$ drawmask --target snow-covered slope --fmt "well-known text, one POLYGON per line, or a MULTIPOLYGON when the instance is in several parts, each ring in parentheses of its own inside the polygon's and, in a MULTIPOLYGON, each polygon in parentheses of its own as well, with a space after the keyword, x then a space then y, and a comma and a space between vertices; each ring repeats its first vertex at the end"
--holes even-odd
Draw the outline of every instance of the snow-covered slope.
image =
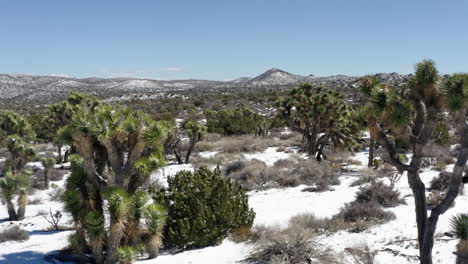
MULTIPOLYGON (((376 263, 384 264, 403 263, 418 263, 417 258, 416 227, 414 217, 414 203, 405 174, 397 184, 397 187, 401 192, 407 204, 388 209, 396 214, 396 219, 385 224, 379 225, 360 233, 353 233, 341 231, 331 235, 319 237, 320 244, 328 246, 338 253, 343 252, 346 248, 358 245, 368 245, 372 250, 377 252, 376 263)), ((350 187, 351 182, 356 179, 356 173, 344 173, 340 178, 341 184, 333 187, 333 190, 319 193, 303 192, 304 186, 271 189, 262 191, 249 191, 249 203, 256 213, 255 224, 274 225, 285 225, 291 216, 306 212, 312 213, 319 217, 329 217, 337 213, 344 204, 353 200, 358 187, 350 187)), ((28 264, 45 263, 44 256, 65 247, 67 243, 67 237, 72 231, 57 231, 41 232, 50 226, 41 214, 50 210, 63 210, 61 202, 51 201, 49 195, 53 190, 39 191, 30 196, 30 200, 40 199, 42 203, 28 206, 25 220, 14 223, 19 225, 24 229, 30 232, 30 239, 23 242, 8 242, 0 243, 0 264, 28 264)), ((245 243, 235 243, 227 239, 222 244, 215 246, 173 254, 164 251, 158 258, 151 260, 140 260, 136 263, 153 264, 233 264, 245 258, 253 246, 245 243)), ((437 236, 434 248, 434 263, 454 263, 455 257, 452 253, 455 248, 456 240, 443 235, 449 230, 449 220, 451 216, 467 211, 468 196, 464 194, 458 198, 454 207, 441 217, 437 230, 437 236)), ((271 164, 276 160, 287 157, 288 153, 278 152, 274 149, 268 149, 264 152, 244 155, 246 159, 255 158, 267 161, 271 164)), ((181 170, 192 170, 191 165, 169 165, 152 176, 164 183, 167 177, 176 173, 181 170)), ((426 184, 439 173, 435 171, 425 170, 420 174, 426 184)), ((367 157, 367 152, 355 154, 354 159, 358 160, 365 164, 367 157)), ((8 221, 2 221, 0 225, 0 231, 14 224, 8 221)), ((3 204, 0 208, 0 218, 7 218, 6 209, 3 204)), ((69 216, 65 215, 60 224, 69 225, 69 216)), ((353 170, 364 169, 363 165, 353 165, 348 168, 353 170)), ((54 183, 62 187, 65 179, 54 183)))

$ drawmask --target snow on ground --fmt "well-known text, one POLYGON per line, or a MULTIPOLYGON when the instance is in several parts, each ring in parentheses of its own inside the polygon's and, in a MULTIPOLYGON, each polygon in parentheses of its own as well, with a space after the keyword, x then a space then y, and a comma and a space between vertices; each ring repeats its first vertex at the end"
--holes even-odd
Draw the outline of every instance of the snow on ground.
POLYGON ((278 152, 277 149, 279 148, 275 147, 268 147, 264 152, 254 153, 245 153, 244 152, 243 157, 248 160, 256 159, 264 162, 267 166, 271 166, 277 161, 282 159, 286 159, 291 155, 288 153, 282 152, 278 152))
MULTIPOLYGON (((355 154, 353 159, 360 161, 361 165, 354 164, 347 167, 351 172, 343 174, 340 178, 341 184, 333 187, 331 191, 318 193, 314 192, 302 192, 305 186, 301 186, 289 188, 277 188, 266 190, 249 192, 249 203, 256 213, 255 224, 276 225, 286 225, 290 217, 304 212, 312 213, 318 217, 329 217, 337 213, 344 204, 353 200, 358 187, 348 187, 356 178, 356 171, 366 168, 368 153, 363 152, 355 154)), ((332 249, 338 253, 343 252, 346 248, 358 245, 366 245, 377 252, 376 263, 384 264, 397 263, 417 263, 416 228, 414 209, 414 203, 405 173, 396 185, 407 203, 394 208, 385 209, 396 213, 396 219, 383 225, 379 225, 361 233, 338 232, 328 236, 324 235, 318 238, 319 243, 332 249)), ((29 197, 29 200, 40 199, 43 203, 36 205, 28 205, 25 220, 14 223, 20 224, 23 229, 30 231, 30 239, 23 242, 5 242, 0 244, 0 264, 13 263, 27 264, 45 263, 44 256, 62 248, 67 245, 67 236, 73 231, 45 232, 40 232, 50 226, 42 216, 38 216, 39 212, 48 212, 50 207, 53 211, 63 209, 61 203, 54 201, 50 201, 49 193, 53 192, 52 188, 47 191, 38 191, 29 197)), ((173 254, 163 252, 159 257, 153 260, 141 260, 136 263, 177 264, 212 264, 216 263, 227 264, 234 263, 245 258, 253 246, 245 243, 235 243, 226 238, 221 245, 173 254)), ((467 211, 468 195, 462 195, 457 198, 455 206, 440 218, 437 230, 439 238, 435 241, 434 250, 434 263, 455 263, 455 257, 452 253, 455 248, 457 241, 448 237, 443 237, 443 233, 449 231, 451 216, 467 211)), ((243 154, 246 159, 258 159, 271 166, 276 160, 288 158, 290 154, 276 151, 276 148, 269 148, 262 153, 243 154)), ((152 180, 157 180, 167 185, 167 176, 173 175, 182 170, 193 170, 193 166, 189 164, 171 164, 152 174, 152 180)), ((424 183, 428 184, 433 177, 437 176, 438 172, 426 169, 420 174, 424 183)), ((1 205, 0 210, 0 220, 7 217, 5 205, 1 205)), ((11 225, 9 221, 2 221, 0 225, 0 231, 11 225)), ((68 215, 64 214, 61 225, 70 225, 68 215)), ((217 153, 205 152, 202 156, 209 157, 217 153)), ((65 177, 62 181, 53 183, 63 187, 65 181, 65 177)), ((343 259, 345 263, 353 263, 349 260, 343 259)), ((450 171, 453 165, 446 169, 450 171)))
POLYGON ((255 191, 249 192, 249 205, 256 211, 256 216, 254 224, 277 225, 286 226, 290 217, 303 213, 312 213, 318 217, 330 217, 339 212, 339 210, 344 204, 353 200, 358 187, 348 187, 351 182, 357 178, 346 176, 339 179, 343 182, 337 186, 333 186, 334 191, 318 192, 301 192, 306 187, 305 185, 289 188, 270 189, 263 191, 255 191))

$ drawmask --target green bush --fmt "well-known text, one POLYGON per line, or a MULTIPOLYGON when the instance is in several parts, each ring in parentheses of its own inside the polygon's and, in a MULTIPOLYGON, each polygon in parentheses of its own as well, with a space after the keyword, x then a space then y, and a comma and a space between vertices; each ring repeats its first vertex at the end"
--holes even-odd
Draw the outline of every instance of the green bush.
POLYGON ((439 122, 436 126, 433 133, 432 139, 434 143, 441 145, 450 145, 451 141, 450 132, 449 134, 449 129, 445 123, 439 122))
POLYGON ((178 173, 173 177, 168 177, 168 188, 155 191, 154 196, 155 202, 164 204, 168 211, 168 219, 164 235, 164 243, 167 247, 180 248, 195 248, 213 245, 222 241, 228 234, 231 230, 241 227, 251 227, 254 221, 255 213, 249 208, 247 195, 241 185, 226 177, 222 177, 219 167, 212 171, 203 167, 193 173, 188 171, 182 171, 178 173))
POLYGON ((216 133, 224 135, 239 135, 246 134, 255 133, 261 122, 264 121, 264 117, 263 117, 256 113, 248 107, 242 107, 234 110, 224 109, 218 111, 212 110, 206 110, 205 115, 207 120, 207 124, 208 132, 212 133, 216 133))

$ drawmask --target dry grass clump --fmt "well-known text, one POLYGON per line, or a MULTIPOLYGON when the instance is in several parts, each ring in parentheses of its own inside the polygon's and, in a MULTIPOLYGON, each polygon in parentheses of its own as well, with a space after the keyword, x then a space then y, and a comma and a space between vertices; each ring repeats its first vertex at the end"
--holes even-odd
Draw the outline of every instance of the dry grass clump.
POLYGON ((369 202, 365 202, 353 201, 354 202, 347 203, 341 210, 334 218, 342 219, 345 223, 349 225, 348 230, 354 232, 361 232, 374 225, 381 224, 395 219, 395 214, 392 212, 388 212, 384 210, 377 202, 373 201, 369 202))
POLYGON ((251 160, 238 160, 227 164, 224 168, 225 175, 237 180, 248 190, 280 186, 285 187, 292 187, 300 185, 308 185, 313 186, 314 191, 323 191, 328 190, 331 185, 339 184, 337 170, 330 166, 330 163, 326 161, 318 162, 314 160, 309 160, 303 159, 297 156, 292 156, 290 159, 278 160, 273 166, 269 167, 263 162, 255 159, 251 160))
POLYGON ((429 143, 423 150, 423 154, 424 158, 423 165, 428 166, 433 166, 438 169, 438 168, 442 168, 448 164, 451 164, 455 162, 453 155, 452 157, 452 152, 450 148, 450 146, 441 145, 433 143, 429 143))
POLYGON ((365 203, 373 201, 384 207, 394 207, 401 204, 406 204, 404 199, 400 198, 400 191, 396 190, 390 186, 385 184, 381 181, 372 181, 370 185, 360 188, 360 189, 356 196, 356 201, 363 203, 365 203))
POLYGON ((317 191, 324 191, 328 190, 331 185, 336 185, 340 183, 338 176, 337 170, 333 167, 332 167, 330 162, 326 161, 318 162, 313 159, 306 160, 302 159, 296 163, 291 171, 286 178, 281 179, 277 182, 282 186, 296 186, 301 184, 310 185, 315 185, 317 191))
POLYGON ((289 221, 288 226, 304 230, 311 233, 320 235, 321 234, 330 234, 342 230, 346 230, 348 226, 343 220, 337 217, 327 218, 318 218, 314 215, 310 213, 304 213, 291 217, 289 221))
POLYGON ((200 154, 195 154, 191 157, 190 162, 195 168, 206 167, 210 168, 218 165, 221 166, 222 164, 226 164, 228 162, 242 159, 242 155, 237 153, 233 154, 229 153, 218 153, 213 156, 208 158, 205 158, 199 155, 200 154))
POLYGON ((28 240, 29 238, 29 232, 26 231, 22 229, 19 226, 15 225, 13 226, 7 228, 7 229, 0 232, 0 242, 13 241, 21 241, 28 240))
POLYGON ((353 247, 347 248, 345 248, 345 252, 351 256, 354 262, 352 263, 361 264, 372 264, 374 263, 377 252, 370 249, 368 245, 358 245, 353 247))
POLYGON ((257 234, 257 239, 255 242, 255 246, 247 259, 243 260, 244 263, 259 264, 267 263, 282 264, 292 264, 331 263, 329 264, 339 263, 335 257, 333 251, 328 248, 322 248, 314 239, 313 234, 292 226, 288 226, 285 230, 278 227, 268 227, 254 228, 254 230, 257 234))
POLYGON ((258 160, 254 159, 249 161, 241 160, 235 161, 226 165, 224 170, 226 175, 233 179, 238 180, 245 189, 250 190, 264 186, 270 179, 270 175, 268 173, 267 167, 265 163, 258 160))

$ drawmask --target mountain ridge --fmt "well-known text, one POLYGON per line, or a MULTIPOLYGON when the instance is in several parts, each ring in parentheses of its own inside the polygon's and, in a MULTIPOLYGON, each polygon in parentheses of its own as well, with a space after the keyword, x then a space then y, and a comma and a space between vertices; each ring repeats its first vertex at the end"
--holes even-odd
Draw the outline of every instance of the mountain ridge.
MULTIPOLYGON (((10 103, 14 101, 19 104, 29 103, 42 104, 63 100, 72 91, 87 92, 105 98, 116 97, 134 94, 149 93, 155 93, 191 89, 200 89, 243 88, 268 87, 276 88, 287 87, 307 82, 318 85, 323 85, 341 88, 355 87, 360 77, 343 75, 337 75, 322 77, 311 75, 304 76, 295 74, 276 68, 272 68, 254 77, 242 77, 232 80, 225 81, 192 79, 176 80, 163 80, 121 77, 115 78, 86 77, 82 78, 63 76, 17 74, 0 74, 0 103, 10 103)), ((395 73, 378 73, 377 76, 385 81, 387 80, 392 83, 399 83, 409 76, 395 73)))

